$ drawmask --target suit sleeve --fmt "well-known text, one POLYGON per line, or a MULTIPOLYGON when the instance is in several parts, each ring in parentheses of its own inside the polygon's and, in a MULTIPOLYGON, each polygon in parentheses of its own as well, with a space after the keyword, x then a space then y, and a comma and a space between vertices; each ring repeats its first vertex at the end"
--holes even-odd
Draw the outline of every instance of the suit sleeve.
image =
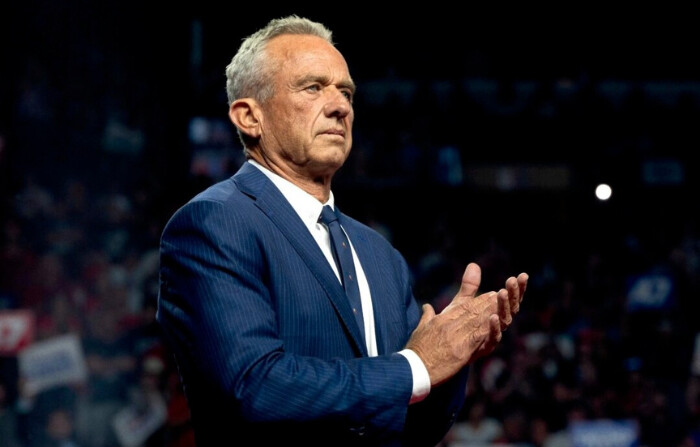
POLYGON ((287 352, 279 332, 276 311, 269 287, 270 265, 265 253, 275 248, 262 246, 271 242, 254 236, 262 224, 244 213, 228 213, 223 202, 199 200, 185 205, 168 222, 161 238, 161 287, 157 318, 173 348, 194 418, 211 408, 210 414, 224 414, 248 424, 284 423, 316 424, 362 434, 368 438, 393 438, 403 431, 412 385, 410 368, 406 359, 397 353, 370 358, 324 358, 287 352))

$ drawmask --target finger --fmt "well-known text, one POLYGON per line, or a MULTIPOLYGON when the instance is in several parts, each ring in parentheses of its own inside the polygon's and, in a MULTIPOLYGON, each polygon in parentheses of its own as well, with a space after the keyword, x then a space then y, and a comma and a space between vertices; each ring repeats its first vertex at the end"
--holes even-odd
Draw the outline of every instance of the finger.
POLYGON ((419 321, 418 326, 422 326, 432 319, 434 316, 435 318, 435 313, 434 309, 432 305, 428 303, 424 303, 422 307, 423 312, 419 321))
POLYGON ((513 288, 512 293, 510 296, 510 300, 511 310, 513 314, 517 314, 519 312, 520 304, 524 296, 525 291, 527 287, 528 275, 522 272, 517 278, 509 279, 513 284, 513 288))
POLYGON ((466 268, 463 274, 459 291, 457 295, 471 297, 475 296, 481 281, 481 269, 479 265, 475 263, 469 263, 466 268))
POLYGON ((468 363, 472 363, 478 359, 483 357, 493 352, 496 347, 500 342, 502 338, 502 332, 500 328, 500 319, 498 315, 494 313, 489 316, 488 321, 488 332, 483 333, 481 342, 479 343, 479 347, 475 350, 468 363))
POLYGON ((498 315, 492 314, 489 318, 489 334, 485 344, 485 352, 490 353, 502 339, 502 333, 500 319, 498 315))
POLYGON ((513 318, 512 317, 513 315, 511 303, 511 295, 510 291, 505 289, 499 290, 497 298, 498 302, 498 312, 500 327, 499 325, 501 331, 505 331, 509 327, 512 322, 513 318))
POLYGON ((521 273, 517 278, 518 286, 519 284, 520 296, 520 300, 521 302, 523 298, 527 287, 529 277, 530 276, 525 273, 521 273))
POLYGON ((506 287, 509 307, 512 314, 516 314, 518 312, 522 294, 520 288, 518 280, 514 277, 510 277, 506 282, 506 287))

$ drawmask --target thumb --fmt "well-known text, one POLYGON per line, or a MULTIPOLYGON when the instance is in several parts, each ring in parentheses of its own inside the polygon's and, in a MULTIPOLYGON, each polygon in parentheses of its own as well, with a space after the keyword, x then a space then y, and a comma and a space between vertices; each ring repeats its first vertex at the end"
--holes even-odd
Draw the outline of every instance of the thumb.
POLYGON ((459 291, 457 295, 460 296, 474 297, 476 294, 481 282, 481 269, 479 265, 473 262, 468 264, 463 274, 459 291))

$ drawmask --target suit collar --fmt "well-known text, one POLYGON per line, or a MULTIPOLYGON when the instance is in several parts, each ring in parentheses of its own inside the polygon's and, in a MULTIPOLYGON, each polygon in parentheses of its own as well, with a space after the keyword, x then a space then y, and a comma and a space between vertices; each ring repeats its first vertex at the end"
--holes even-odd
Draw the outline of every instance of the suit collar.
POLYGON ((245 162, 232 179, 240 191, 254 199, 256 206, 273 222, 294 248, 317 279, 326 292, 336 309, 347 329, 352 335, 358 354, 367 356, 367 350, 350 305, 342 287, 319 247, 300 217, 281 192, 267 176, 257 168, 245 162))
POLYGON ((253 160, 248 160, 250 164, 258 169, 276 186, 299 216, 310 231, 313 231, 315 225, 317 224, 323 205, 329 204, 333 207, 334 199, 332 192, 330 193, 330 197, 328 202, 324 204, 320 203, 317 199, 296 185, 266 168, 253 160))

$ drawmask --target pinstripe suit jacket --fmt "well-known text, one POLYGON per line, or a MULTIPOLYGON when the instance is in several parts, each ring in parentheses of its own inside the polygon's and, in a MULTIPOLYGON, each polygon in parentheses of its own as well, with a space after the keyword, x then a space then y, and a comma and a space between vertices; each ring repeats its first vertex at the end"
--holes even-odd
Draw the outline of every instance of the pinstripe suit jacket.
POLYGON ((364 269, 373 298, 379 356, 369 358, 345 294, 334 273, 309 231, 278 189, 256 168, 246 162, 234 176, 208 188, 179 209, 166 224, 161 240, 160 289, 157 318, 174 353, 189 404, 198 447, 232 445, 285 445, 291 442, 306 446, 379 445, 435 445, 449 428, 463 404, 467 371, 433 390, 426 400, 409 406, 413 379, 407 360, 399 354, 419 320, 420 312, 412 293, 409 270, 403 257, 377 232, 341 213, 340 221, 352 241, 364 269))

